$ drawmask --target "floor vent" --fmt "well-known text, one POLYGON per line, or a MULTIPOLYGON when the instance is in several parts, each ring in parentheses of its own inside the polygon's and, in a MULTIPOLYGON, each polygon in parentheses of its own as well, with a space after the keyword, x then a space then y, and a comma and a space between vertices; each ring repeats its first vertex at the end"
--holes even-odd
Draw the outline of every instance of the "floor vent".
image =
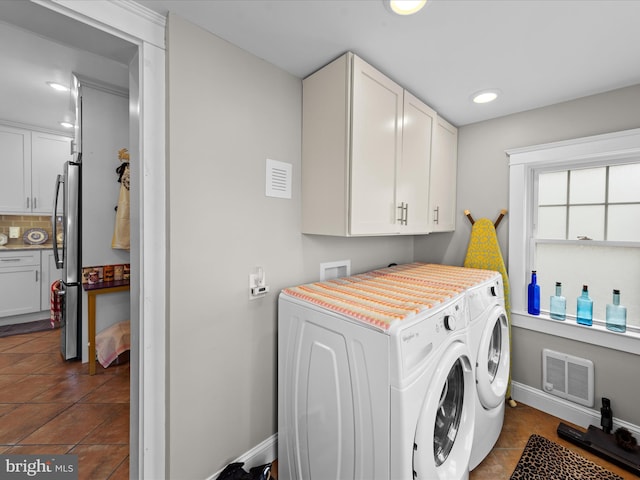
POLYGON ((543 388, 546 392, 589 407, 592 407, 594 403, 594 375, 593 362, 589 360, 576 357, 547 349, 543 349, 542 367, 543 375, 543 388))

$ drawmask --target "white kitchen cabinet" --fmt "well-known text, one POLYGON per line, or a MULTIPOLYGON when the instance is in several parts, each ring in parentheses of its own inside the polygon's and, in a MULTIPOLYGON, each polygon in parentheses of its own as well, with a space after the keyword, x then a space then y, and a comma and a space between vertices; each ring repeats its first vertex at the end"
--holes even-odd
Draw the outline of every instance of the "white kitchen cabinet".
POLYGON ((62 173, 63 163, 71 159, 70 148, 71 139, 65 136, 45 133, 3 125, 0 125, 0 164, 4 172, 0 177, 0 213, 29 213, 50 214, 53 200, 53 193, 57 174, 62 173))
POLYGON ((71 150, 71 138, 63 136, 44 133, 33 131, 31 137, 31 211, 34 213, 51 214, 53 202, 55 183, 58 174, 62 174, 64 163, 72 159, 71 150))
POLYGON ((0 213, 21 213, 27 211, 27 199, 30 199, 31 191, 31 134, 29 130, 0 125, 0 167, 2 171, 0 178, 0 213))
POLYGON ((355 55, 349 52, 303 80, 302 217, 302 232, 307 233, 344 236, 428 233, 428 195, 432 129, 436 117, 435 112, 397 84, 355 55))
POLYGON ((457 128, 438 116, 434 133, 430 177, 430 192, 431 232, 447 232, 455 230, 456 210, 457 153, 457 143, 458 133, 457 128))
POLYGON ((41 310, 41 293, 40 250, 18 250, 16 251, 0 251, 0 298, 0 317, 37 312, 41 310))

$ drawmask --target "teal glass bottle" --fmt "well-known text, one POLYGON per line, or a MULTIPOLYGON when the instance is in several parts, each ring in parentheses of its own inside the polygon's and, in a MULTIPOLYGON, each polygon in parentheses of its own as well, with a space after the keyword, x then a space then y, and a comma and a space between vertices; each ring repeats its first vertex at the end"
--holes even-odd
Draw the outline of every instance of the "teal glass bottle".
POLYGON ((528 313, 534 315, 540 315, 540 287, 537 283, 537 274, 535 270, 531 273, 531 282, 528 286, 528 313))
POLYGON ((612 331, 622 333, 626 331, 626 322, 627 310, 625 306, 620 305, 620 291, 614 288, 613 293, 613 303, 606 306, 606 328, 612 331))
POLYGON ((566 319, 566 298, 562 295, 561 290, 562 286, 561 282, 556 282, 555 287, 555 295, 550 297, 550 318, 558 320, 562 320, 562 321, 566 319))
POLYGON ((593 320, 593 302, 589 296, 588 291, 588 286, 583 284, 582 294, 577 299, 577 323, 581 325, 592 326, 593 320))

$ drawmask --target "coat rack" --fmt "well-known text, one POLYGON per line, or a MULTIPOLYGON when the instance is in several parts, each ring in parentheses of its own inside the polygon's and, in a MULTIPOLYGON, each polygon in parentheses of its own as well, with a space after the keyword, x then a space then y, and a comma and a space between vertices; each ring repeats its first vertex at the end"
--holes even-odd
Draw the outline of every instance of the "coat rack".
MULTIPOLYGON (((502 209, 498 217, 495 221, 494 224, 494 228, 498 229, 497 228, 500 223, 505 215, 506 215, 507 211, 506 209, 502 209)), ((472 225, 476 222, 475 221, 471 214, 470 210, 465 210, 464 213, 467 217, 472 225)))

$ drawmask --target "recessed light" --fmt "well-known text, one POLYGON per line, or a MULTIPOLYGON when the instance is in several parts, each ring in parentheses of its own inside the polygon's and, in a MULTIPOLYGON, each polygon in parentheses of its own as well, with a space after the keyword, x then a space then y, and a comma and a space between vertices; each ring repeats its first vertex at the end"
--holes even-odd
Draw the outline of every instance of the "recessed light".
POLYGON ((426 4, 426 0, 384 0, 385 6, 391 11, 396 14, 405 16, 414 14, 421 10, 426 4))
POLYGON ((488 103, 493 101, 500 95, 500 91, 496 89, 491 89, 489 90, 485 90, 474 93, 471 98, 474 103, 480 103, 478 104, 488 103))
POLYGON ((61 122, 60 121, 60 125, 65 128, 72 129, 70 128, 74 128, 74 124, 67 122, 63 122, 65 121, 61 122))
POLYGON ((58 91, 60 91, 69 92, 70 90, 71 89, 61 84, 54 82, 47 82, 48 85, 54 89, 58 91))

